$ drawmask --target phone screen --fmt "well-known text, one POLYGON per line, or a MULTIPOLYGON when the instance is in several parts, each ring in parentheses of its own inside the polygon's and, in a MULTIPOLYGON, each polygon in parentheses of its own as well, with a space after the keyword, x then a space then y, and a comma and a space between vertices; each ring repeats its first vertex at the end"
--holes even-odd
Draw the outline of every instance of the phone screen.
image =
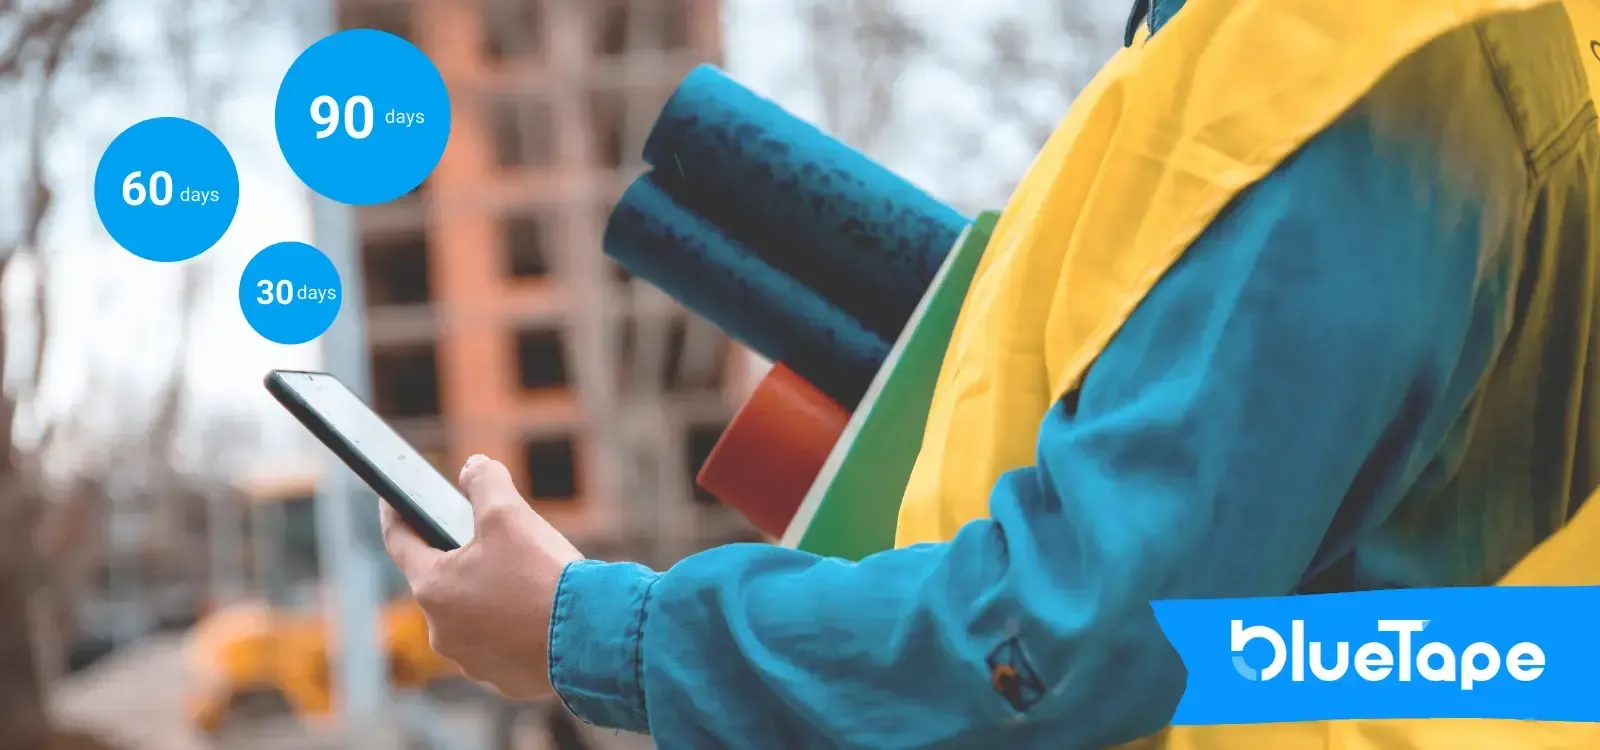
POLYGON ((463 546, 473 538, 474 523, 470 504, 453 482, 446 478, 413 447, 402 438, 365 403, 335 377, 320 373, 281 372, 277 375, 328 427, 349 442, 371 465, 378 473, 386 477, 409 498, 418 510, 429 517, 458 545, 463 546))

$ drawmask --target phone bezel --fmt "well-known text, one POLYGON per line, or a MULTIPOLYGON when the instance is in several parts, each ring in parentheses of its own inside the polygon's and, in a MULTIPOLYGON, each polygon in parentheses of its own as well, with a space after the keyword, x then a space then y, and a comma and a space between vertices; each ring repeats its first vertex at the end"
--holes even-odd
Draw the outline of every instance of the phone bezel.
MULTIPOLYGON (((461 545, 424 508, 419 505, 369 458, 301 397, 283 375, 307 375, 330 378, 346 387, 338 378, 326 372, 275 369, 268 372, 263 381, 267 391, 323 444, 386 502, 431 546, 446 551, 459 549, 461 545)), ((371 411, 371 406, 357 396, 358 400, 371 411)), ((393 430, 380 415, 379 420, 393 430)), ((430 470, 439 471, 430 465, 430 470)))

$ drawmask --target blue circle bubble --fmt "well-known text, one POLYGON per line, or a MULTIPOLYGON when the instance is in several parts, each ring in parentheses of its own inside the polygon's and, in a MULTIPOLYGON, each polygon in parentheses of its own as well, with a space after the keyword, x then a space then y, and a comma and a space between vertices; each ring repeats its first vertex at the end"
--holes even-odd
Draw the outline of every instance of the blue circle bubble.
POLYGON ((225 145, 205 127, 183 118, 159 117, 138 122, 118 135, 102 154, 94 177, 94 202, 103 227, 118 244, 138 257, 157 262, 176 262, 194 258, 218 243, 235 218, 239 196, 239 179, 235 163, 225 145))
POLYGON ((240 280, 239 293, 241 307, 248 324, 264 338, 278 344, 292 345, 310 342, 320 336, 331 326, 340 311, 342 286, 337 268, 327 256, 315 247, 300 242, 281 242, 263 249, 247 265, 240 280))
POLYGON ((436 167, 448 143, 451 121, 450 100, 443 79, 429 58, 413 44, 396 35, 369 29, 355 29, 331 34, 306 49, 289 68, 280 86, 275 104, 275 128, 279 146, 288 165, 311 190, 331 200, 352 205, 371 205, 394 200, 414 190, 436 167))

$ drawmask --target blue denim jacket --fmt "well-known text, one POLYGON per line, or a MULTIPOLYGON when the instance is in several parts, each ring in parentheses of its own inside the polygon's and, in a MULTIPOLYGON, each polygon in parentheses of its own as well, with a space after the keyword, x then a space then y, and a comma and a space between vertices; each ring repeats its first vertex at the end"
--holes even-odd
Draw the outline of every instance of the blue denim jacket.
MULTIPOLYGON (((1168 721, 1184 686, 1185 670, 1134 592, 1158 590, 1173 596, 1279 596, 1314 585, 1307 572, 1332 559, 1363 520, 1340 510, 1390 507, 1417 463, 1448 429, 1485 366, 1504 299, 1477 282, 1480 232, 1505 230, 1468 217, 1448 216, 1431 202, 1439 175, 1421 173, 1359 117, 1347 116, 1318 136, 1220 215, 1141 305, 1089 372, 1075 406, 1057 405, 1039 427, 1037 465, 1006 474, 991 493, 991 519, 970 522, 951 542, 886 551, 854 564, 769 545, 733 545, 694 555, 661 574, 631 563, 572 563, 562 575, 550 628, 550 678, 568 707, 588 723, 651 734, 664 750, 819 748, 1098 748, 1155 732, 1168 721), (1051 634, 1051 645, 1009 655, 1032 689, 1003 695, 990 685, 992 645, 1022 627, 1051 634), (1219 557, 1153 564, 1141 541, 1201 527, 1219 557), (1081 548, 1124 555, 1124 565, 1085 569, 1081 548), (1436 395, 1413 409, 1419 391, 1436 395)), ((1150 13, 1153 27, 1171 17, 1180 3, 1157 1, 1150 13)))

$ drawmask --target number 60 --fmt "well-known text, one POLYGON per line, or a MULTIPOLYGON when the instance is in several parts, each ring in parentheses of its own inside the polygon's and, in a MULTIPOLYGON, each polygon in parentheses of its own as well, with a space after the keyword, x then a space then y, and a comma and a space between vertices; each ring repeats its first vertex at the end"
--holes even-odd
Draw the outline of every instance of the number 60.
POLYGON ((122 185, 122 193, 125 203, 130 206, 137 206, 143 204, 147 197, 153 205, 164 206, 171 202, 172 180, 170 174, 164 171, 156 171, 149 178, 149 190, 138 181, 143 172, 135 171, 127 175, 122 185))

